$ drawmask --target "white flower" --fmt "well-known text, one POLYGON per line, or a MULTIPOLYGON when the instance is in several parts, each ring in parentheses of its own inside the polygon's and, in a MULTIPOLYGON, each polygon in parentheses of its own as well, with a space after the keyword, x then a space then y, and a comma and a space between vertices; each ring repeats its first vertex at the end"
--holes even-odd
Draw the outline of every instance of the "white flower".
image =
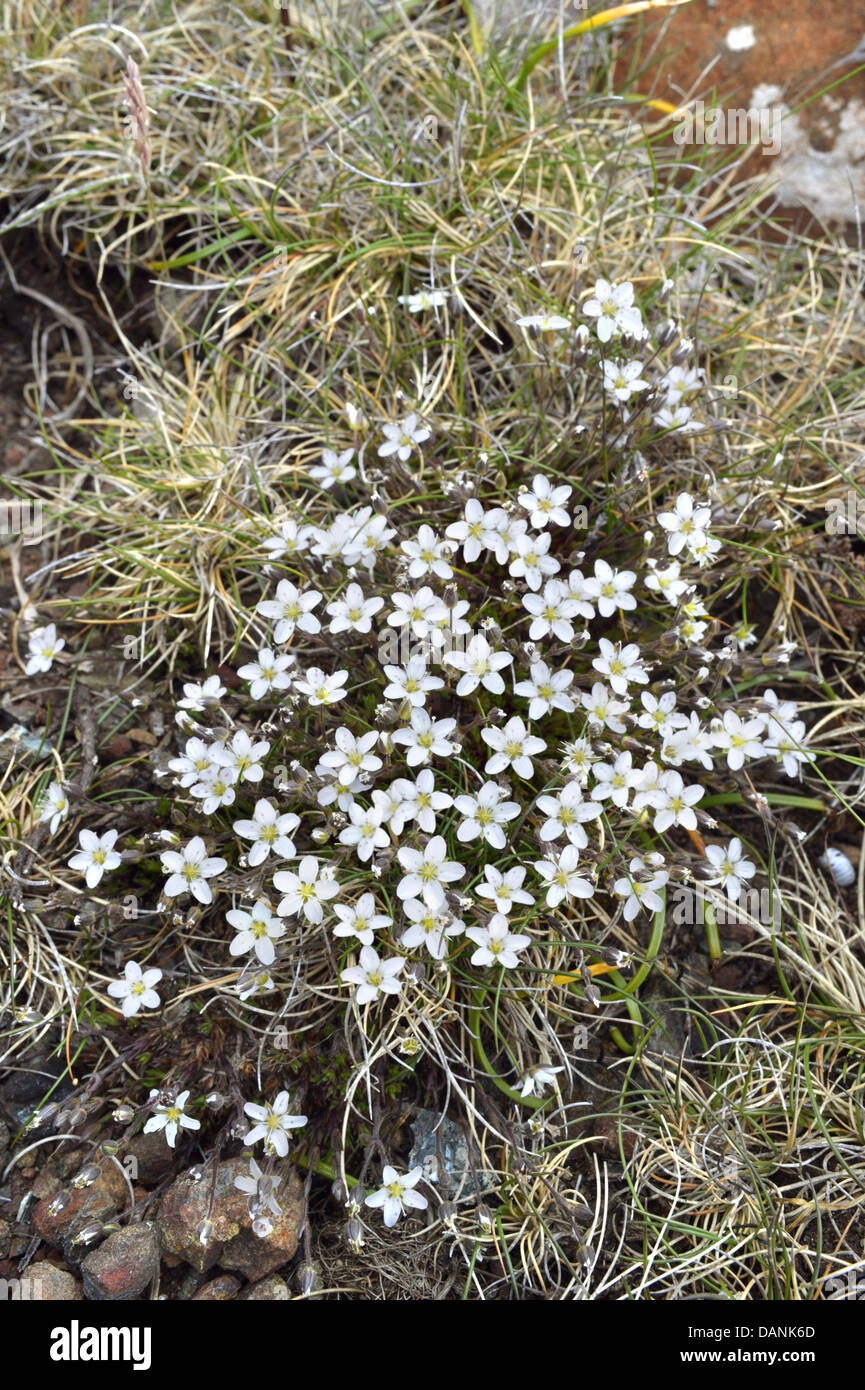
POLYGON ((65 640, 57 637, 55 624, 51 624, 37 629, 30 635, 28 645, 30 655, 25 667, 25 674, 30 675, 47 672, 51 669, 54 659, 65 646, 65 640))
POLYGON ((586 737, 567 742, 562 745, 562 759, 561 766, 564 773, 575 779, 583 786, 587 785, 589 771, 595 758, 595 753, 591 743, 586 737))
POLYGON ((647 389, 648 384, 641 376, 643 364, 638 359, 627 363, 617 360, 605 360, 603 364, 604 372, 604 389, 620 403, 626 403, 632 394, 647 389))
POLYGON ((591 898, 594 894, 594 889, 590 881, 580 875, 578 869, 579 852, 576 846, 568 843, 557 857, 551 857, 535 862, 534 867, 546 885, 546 904, 553 909, 562 902, 575 898, 591 898))
POLYGON ((701 725, 697 714, 693 710, 688 720, 681 716, 674 717, 681 722, 680 727, 673 727, 672 722, 658 731, 663 740, 661 752, 662 760, 677 765, 683 761, 699 761, 706 770, 711 771, 714 765, 710 750, 714 748, 714 739, 711 733, 701 725))
POLYGON ((704 796, 704 789, 696 783, 685 787, 681 775, 675 771, 668 771, 661 775, 652 803, 657 808, 653 826, 660 834, 675 825, 690 830, 697 829, 697 820, 693 807, 704 796))
POLYGON ((412 820, 416 822, 420 830, 427 834, 434 835, 436 826, 436 813, 453 805, 453 799, 450 794, 435 789, 433 772, 429 769, 424 769, 419 773, 415 782, 398 778, 389 789, 396 803, 390 819, 391 828, 396 836, 401 835, 406 822, 412 820))
POLYGON ((511 556, 517 549, 519 538, 527 535, 528 525, 525 519, 515 517, 503 507, 496 507, 487 512, 484 519, 482 537, 485 547, 493 553, 500 564, 508 564, 511 556))
POLYGON ((307 696, 309 707, 314 707, 333 704, 344 698, 347 693, 345 686, 348 676, 348 669, 341 669, 330 675, 326 675, 322 668, 312 667, 305 672, 302 679, 295 679, 295 689, 307 696))
POLYGON ((530 700, 529 719, 536 721, 553 709, 558 709, 568 713, 574 712, 575 706, 574 700, 565 693, 572 684, 573 676, 566 668, 554 673, 544 661, 536 661, 531 664, 531 679, 515 684, 514 691, 516 695, 530 700))
POLYGON ((122 1012, 125 1018, 133 1016, 142 1008, 155 1009, 160 1008, 160 999, 154 987, 162 977, 163 971, 154 968, 143 971, 138 963, 129 960, 124 967, 124 978, 110 983, 107 988, 108 995, 122 1001, 122 1012))
POLYGON ((187 740, 185 747, 185 756, 169 760, 168 765, 177 774, 180 787, 188 788, 200 781, 202 776, 214 765, 213 752, 213 745, 208 745, 200 738, 194 737, 187 740))
POLYGON ((448 551, 447 543, 440 539, 428 524, 420 525, 415 539, 401 542, 401 549, 411 560, 408 570, 409 578, 417 579, 431 572, 442 579, 450 579, 453 575, 453 570, 447 559, 448 551))
POLYGON ((734 710, 725 710, 721 724, 713 728, 713 739, 715 747, 726 754, 727 767, 731 770, 736 771, 742 768, 746 758, 761 758, 765 752, 761 739, 763 732, 763 722, 755 717, 744 722, 734 710))
POLYGON ((531 758, 546 749, 545 741, 529 733, 522 719, 514 716, 501 728, 494 726, 482 728, 481 737, 493 751, 493 756, 488 759, 485 769, 487 776, 496 776, 510 766, 516 775, 524 779, 532 778, 534 770, 531 758))
POLYGON ((446 757, 458 751, 458 745, 449 741, 448 737, 456 727, 455 718, 433 720, 425 709, 417 708, 411 711, 410 726, 396 731, 390 736, 394 744, 405 744, 407 748, 406 760, 409 766, 416 766, 428 762, 432 756, 446 757))
POLYGON ((119 833, 117 830, 109 830, 100 835, 86 829, 79 832, 79 850, 68 861, 69 867, 84 874, 87 887, 93 890, 100 882, 104 873, 117 868, 122 862, 121 856, 113 850, 119 833))
POLYGON ((284 1158, 288 1152, 288 1135, 291 1130, 307 1125, 307 1117, 302 1115, 292 1115, 288 1113, 289 1095, 288 1091, 282 1091, 277 1096, 272 1106, 268 1103, 262 1106, 251 1103, 244 1104, 244 1113, 256 1122, 253 1127, 244 1137, 243 1144, 252 1145, 260 1139, 264 1141, 264 1151, 284 1158))
POLYGON ((653 732, 661 737, 673 729, 685 727, 688 723, 687 717, 675 711, 676 695, 674 691, 664 692, 659 699, 649 692, 643 691, 640 697, 645 712, 638 716, 637 723, 640 728, 653 732))
POLYGON ((601 617, 611 617, 617 609, 632 610, 636 608, 636 599, 629 591, 636 579, 636 574, 630 570, 616 571, 604 560, 599 558, 595 562, 594 577, 585 580, 584 588, 588 595, 597 603, 598 611, 601 617))
POLYGON ((639 857, 635 857, 630 860, 629 877, 622 877, 616 880, 613 886, 613 893, 625 899, 623 915, 626 922, 632 922, 641 910, 657 912, 663 908, 664 900, 656 890, 664 887, 670 878, 665 869, 652 873, 648 880, 638 877, 647 871, 645 862, 639 857))
POLYGON ((672 408, 680 404, 684 396, 702 388, 705 373, 701 369, 689 368, 683 365, 675 365, 670 367, 661 379, 659 384, 665 392, 667 397, 666 404, 672 408))
POLYGON ((387 617, 388 625, 398 627, 408 624, 412 633, 421 640, 428 638, 440 622, 447 621, 448 615, 447 607, 428 585, 413 593, 393 593, 392 598, 394 608, 387 617))
POLYGON ((323 903, 338 895, 340 890, 338 882, 319 866, 316 856, 307 855, 300 860, 297 871, 280 871, 274 875, 273 884, 277 891, 285 895, 277 905, 277 913, 281 916, 289 916, 302 913, 311 923, 320 924, 323 919, 323 903))
POLYGON ((725 850, 722 845, 706 844, 706 857, 714 870, 714 875, 705 880, 706 884, 723 886, 729 898, 734 901, 738 900, 742 887, 756 872, 756 864, 744 857, 742 843, 738 837, 733 837, 725 850))
POLYGON ((383 693, 387 700, 407 699, 412 707, 424 706, 427 692, 443 688, 444 682, 441 678, 428 675, 426 662, 420 657, 412 657, 404 666, 384 665, 384 671, 390 682, 383 693))
POLYGON ((777 759, 782 764, 787 776, 793 778, 799 775, 800 765, 814 762, 814 754, 803 748, 802 743, 806 736, 806 726, 803 720, 793 720, 786 729, 778 720, 770 718, 765 727, 763 750, 777 759))
POLYGON ((234 772, 238 780, 255 783, 261 781, 264 775, 261 760, 266 757, 270 749, 270 744, 265 740, 253 743, 248 733, 242 729, 237 729, 229 742, 218 742, 213 749, 213 756, 216 763, 234 772))
POLYGON ((612 765, 601 763, 594 764, 592 770, 596 782, 592 794, 600 799, 610 799, 614 805, 621 809, 626 808, 631 789, 640 783, 640 775, 632 767, 632 755, 629 750, 619 754, 612 765))
MULTIPOLYGON (((647 588, 660 593, 668 604, 675 606, 688 588, 687 582, 680 578, 680 566, 678 562, 673 561, 663 569, 656 568, 643 578, 647 588)), ((647 564, 652 565, 653 561, 649 560, 647 564)))
POLYGON ((418 415, 413 411, 399 423, 383 425, 383 431, 387 442, 380 445, 377 452, 379 457, 387 457, 395 453, 401 462, 408 462, 414 447, 424 442, 430 437, 431 431, 427 426, 418 426, 418 415))
POLYGON ((39 815, 39 824, 48 823, 50 834, 55 834, 63 820, 68 816, 70 805, 67 795, 59 783, 52 781, 46 790, 37 808, 39 815))
POLYGON ((464 560, 470 564, 477 560, 486 544, 487 529, 484 511, 479 501, 474 497, 465 502, 464 517, 462 521, 448 525, 446 529, 446 536, 462 545, 464 560))
POLYGON ((614 700, 612 692, 602 683, 598 682, 593 685, 591 693, 583 693, 580 698, 581 705, 586 711, 591 723, 601 725, 617 733, 625 733, 627 727, 620 716, 626 713, 629 707, 627 702, 614 700))
POLYGON ((610 686, 615 693, 621 695, 627 694, 628 684, 632 682, 643 684, 648 683, 648 673, 643 664, 639 648, 635 643, 629 643, 623 647, 619 642, 614 643, 602 637, 598 640, 601 655, 592 661, 593 668, 608 678, 610 686))
POLYGON ((268 551, 271 559, 276 560, 287 554, 301 553, 309 548, 314 536, 314 527, 298 523, 297 519, 289 518, 280 523, 275 534, 268 537, 262 542, 263 548, 268 551))
POLYGON ((464 929, 464 923, 451 917, 447 912, 413 897, 403 902, 403 909, 411 924, 400 938, 400 945, 411 948, 424 945, 433 959, 440 960, 446 956, 448 938, 461 934, 464 929))
POLYGON ((587 585, 590 581, 586 579, 581 570, 577 568, 570 571, 567 580, 570 599, 575 603, 577 613, 588 620, 592 619, 595 615, 595 608, 593 603, 588 601, 594 596, 587 591, 587 585))
POLYGON ((340 786, 351 787, 364 773, 376 771, 382 767, 382 760, 371 752, 378 740, 378 730, 373 730, 357 739, 348 728, 342 726, 336 730, 335 737, 336 749, 323 752, 320 762, 335 772, 340 786))
POLYGON ((372 945, 374 940, 374 932, 394 924, 390 916, 376 913, 376 906, 373 894, 368 892, 361 895, 355 904, 350 905, 334 903, 333 910, 339 919, 339 924, 333 927, 334 935, 338 937, 354 936, 364 945, 372 945))
POLYGON ((551 578, 544 586, 543 595, 534 591, 523 596, 523 605, 533 618, 529 632, 530 640, 535 641, 551 634, 563 643, 573 641, 574 629, 571 620, 580 610, 579 603, 575 600, 569 587, 560 580, 551 578))
POLYGON ((341 982, 356 986, 354 998, 358 1006, 371 1002, 381 994, 399 994, 403 983, 398 977, 404 968, 405 962, 401 957, 382 960, 372 946, 364 945, 360 950, 359 965, 346 968, 341 973, 341 982))
POLYGON ((539 533, 524 533, 516 537, 516 551, 509 567, 509 574, 515 578, 522 577, 531 590, 539 590, 545 577, 557 573, 560 568, 560 562, 548 554, 552 540, 550 532, 543 531, 539 533))
POLYGON ((540 812, 547 818, 539 833, 542 841, 554 841, 564 834, 570 842, 578 848, 586 848, 588 841, 583 823, 599 818, 603 808, 598 801, 584 801, 581 783, 575 781, 569 783, 554 796, 544 795, 539 797, 536 804, 540 812))
POLYGON ((225 687, 217 675, 209 676, 203 683, 184 683, 184 698, 178 701, 178 708, 193 712, 202 712, 217 705, 227 692, 225 687))
POLYGON ((202 775, 201 779, 190 787, 191 795, 202 799, 202 811, 207 815, 213 814, 219 807, 232 805, 236 797, 235 786, 237 778, 234 769, 212 765, 202 775))
POLYGON ((544 475, 538 474, 532 478, 531 490, 521 489, 516 500, 529 511, 531 525, 539 529, 553 522, 561 526, 568 526, 570 517, 564 506, 572 492, 572 488, 567 484, 553 485, 544 475))
POLYGON ((487 966, 499 965, 505 968, 513 968, 519 965, 519 953, 531 944, 531 938, 527 935, 510 933, 507 916, 496 914, 490 920, 486 927, 471 927, 466 930, 466 936, 475 943, 477 949, 472 953, 471 961, 472 965, 487 966))
POLYGON ((641 339, 644 333, 640 310, 634 306, 634 288, 630 282, 613 284, 602 278, 596 281, 593 297, 583 304, 583 314, 597 319, 597 334, 601 343, 607 343, 615 333, 625 333, 641 339))
POLYGON ((162 890, 167 898, 175 897, 189 891, 201 904, 210 904, 213 900, 213 895, 207 880, 223 872, 228 863, 220 857, 208 857, 203 839, 195 836, 179 851, 164 851, 160 856, 163 867, 170 875, 162 890))
POLYGON ((495 695, 504 692, 505 686, 499 671, 512 662, 512 655, 503 651, 494 651, 484 636, 478 633, 470 641, 465 651, 452 650, 444 654, 443 660, 463 673, 456 689, 457 696, 464 697, 472 693, 481 685, 495 695))
MULTIPOLYGON (((174 1149, 179 1128, 200 1129, 200 1122, 185 1115, 184 1108, 189 1096, 189 1089, 179 1093, 173 1103, 156 1105, 154 1113, 144 1125, 143 1132, 148 1133, 164 1130, 168 1146, 174 1149)), ((159 1090, 150 1090, 150 1099, 152 1100, 159 1095, 159 1090)))
POLYGON ((350 630, 363 634, 371 632, 371 619, 384 605, 384 599, 379 596, 365 597, 362 588, 357 583, 349 583, 342 597, 327 605, 325 610, 331 617, 329 631, 335 634, 350 630))
POLYGON ((545 1067, 539 1066, 530 1071, 524 1078, 520 1094, 522 1098, 535 1095, 541 1096, 546 1086, 555 1084, 555 1076, 563 1071, 565 1067, 545 1067))
POLYGON ((309 468, 309 474, 325 490, 330 489, 336 483, 344 483, 353 479, 356 475, 356 469, 349 464, 354 455, 355 449, 351 447, 339 454, 330 449, 325 449, 322 455, 323 465, 309 468))
POLYGON ((659 428, 673 432, 693 433, 702 431, 703 426, 691 419, 693 413, 691 407, 681 404, 673 408, 664 405, 654 416, 654 422, 659 428))
MULTIPOLYGON (((233 1186, 246 1194, 251 1199, 249 1207, 260 1212, 270 1211, 274 1215, 280 1214, 281 1208, 274 1193, 282 1180, 276 1175, 266 1177, 254 1158, 250 1155, 249 1164, 249 1174, 236 1177, 233 1181, 233 1186)), ((270 1234, 269 1230, 262 1234, 270 1234)))
POLYGON ((300 818, 294 813, 280 813, 267 799, 258 799, 255 805, 252 820, 239 820, 232 825, 235 833, 242 838, 253 842, 247 856, 250 867, 256 867, 263 862, 271 852, 277 857, 283 859, 294 859, 296 852, 294 843, 290 837, 300 824, 300 818))
POLYGON ((428 290, 424 290, 398 296, 396 301, 406 307, 410 313, 416 313, 429 308, 437 309, 447 303, 447 293, 440 289, 428 290))
POLYGON ((401 900, 422 896, 425 902, 434 907, 442 906, 445 901, 445 891, 443 885, 464 877, 465 868, 456 861, 446 860, 447 847, 443 836, 433 836, 421 851, 404 846, 398 849, 397 856, 400 864, 406 872, 397 887, 397 895, 401 900))
POLYGON ((522 888, 526 872, 525 866, 518 866, 510 869, 503 873, 496 867, 488 864, 484 868, 485 882, 474 889, 475 893, 481 898, 490 900, 494 903, 497 914, 508 914, 515 903, 530 906, 535 902, 534 897, 522 888))
POLYGON ((494 849, 503 849, 506 844, 506 836, 502 826, 517 816, 521 810, 518 803, 503 799, 506 795, 495 781, 487 781, 481 788, 476 797, 465 794, 457 796, 454 800, 454 806, 464 818, 457 829, 457 839, 461 842, 466 842, 480 837, 494 849))
POLYGON ((278 656, 269 648, 261 648, 256 661, 249 663, 238 669, 238 676, 250 682, 250 695, 253 700, 260 700, 272 690, 287 690, 291 683, 291 679, 287 674, 288 669, 294 665, 294 658, 287 654, 278 656))
POLYGON ((393 1167, 385 1166, 382 1174, 383 1186, 377 1191, 366 1198, 365 1205, 372 1208, 382 1208, 385 1226, 389 1228, 393 1227, 408 1208, 422 1210, 427 1208, 429 1200, 413 1190, 423 1175, 423 1169, 420 1165, 401 1177, 393 1167))
POLYGON ((269 991, 275 988, 274 982, 268 970, 259 968, 259 963, 256 961, 247 963, 236 985, 239 998, 243 1001, 260 991, 269 991))
POLYGON ((296 628, 305 633, 316 634, 322 629, 320 621, 311 610, 322 600, 322 594, 316 590, 301 591, 286 578, 278 583, 275 599, 263 600, 256 605, 256 612, 276 623, 272 639, 279 644, 287 642, 292 636, 296 628))
POLYGON ((382 822, 390 808, 386 794, 379 790, 372 791, 373 806, 365 808, 356 802, 349 808, 350 825, 339 833, 339 843, 355 848, 358 857, 363 863, 371 858, 375 850, 384 848, 390 844, 390 837, 382 822))
POLYGON ((226 920, 238 933, 229 945, 229 953, 234 956, 252 951, 263 965, 271 965, 275 958, 274 942, 285 935, 286 927, 273 914, 269 904, 260 899, 254 903, 251 913, 237 908, 226 913, 226 920))
POLYGON ((527 315, 521 317, 516 320, 516 326, 524 328, 533 328, 542 331, 561 331, 571 327, 570 320, 561 315, 550 312, 545 312, 541 314, 527 315))
POLYGON ((690 494, 682 492, 677 497, 674 511, 659 514, 657 520, 667 533, 668 552, 673 556, 678 555, 686 545, 690 549, 705 538, 711 519, 711 508, 695 506, 690 494))

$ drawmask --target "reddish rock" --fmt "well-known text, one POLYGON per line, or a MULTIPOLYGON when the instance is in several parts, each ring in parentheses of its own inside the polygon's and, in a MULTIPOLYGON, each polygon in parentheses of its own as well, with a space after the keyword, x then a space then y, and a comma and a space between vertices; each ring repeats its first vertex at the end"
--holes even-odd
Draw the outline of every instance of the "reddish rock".
POLYGON ((303 1206, 302 1185, 294 1171, 284 1179, 277 1192, 282 1213, 270 1217, 274 1229, 270 1236, 261 1239, 252 1232, 245 1194, 232 1185, 236 1177, 248 1174, 248 1160, 237 1158, 220 1164, 217 1170, 214 1206, 209 1218, 213 1229, 203 1244, 199 1234, 209 1212, 212 1184, 212 1169, 208 1167, 198 1182, 186 1175, 177 1179, 161 1201, 157 1220, 164 1251, 181 1256, 203 1274, 217 1263, 228 1270, 238 1270, 253 1283, 274 1272, 293 1257, 297 1248, 303 1206))
POLYGON ((126 1227, 112 1234, 96 1249, 87 1254, 81 1264, 84 1294, 85 1298, 98 1301, 126 1301, 142 1297, 159 1269, 159 1242, 153 1223, 146 1222, 126 1227))
POLYGON ((29 1266, 21 1277, 21 1298, 36 1301, 77 1301, 82 1299, 82 1287, 80 1282, 72 1273, 58 1268, 47 1262, 39 1262, 29 1266))
POLYGON ((287 1301, 291 1300, 291 1294, 285 1280, 278 1275, 274 1274, 262 1280, 246 1290, 241 1296, 241 1301, 287 1301))
MULTIPOLYGON (((625 24, 619 31, 620 55, 614 79, 617 89, 693 108, 696 99, 721 108, 724 118, 709 139, 709 110, 703 144, 723 143, 720 154, 727 154, 756 137, 755 153, 741 172, 769 174, 782 207, 805 209, 798 222, 805 227, 809 214, 827 224, 842 224, 854 218, 855 203, 865 212, 865 73, 853 74, 865 55, 857 52, 865 34, 865 0, 828 5, 817 0, 696 0, 691 5, 659 15, 650 11, 636 24, 625 24), (638 54, 641 73, 636 83, 628 73, 638 54), (745 115, 755 112, 745 136, 745 115), (824 96, 815 95, 828 85, 834 88, 824 96), (770 118, 774 118, 774 135, 769 132, 770 118)), ((686 157, 693 155, 693 141, 681 146, 686 157)), ((658 112, 647 110, 646 118, 657 121, 658 112)))
POLYGON ((31 1185, 31 1190, 34 1196, 38 1199, 53 1197, 63 1187, 63 1183, 60 1178, 44 1169, 43 1172, 37 1175, 31 1185))
MULTIPOLYGON (((241 1287, 241 1281, 232 1275, 222 1275, 202 1286, 193 1296, 191 1301, 226 1301, 235 1297, 241 1287)), ((270 1282, 265 1279, 264 1283, 270 1282)))
POLYGON ((136 1165, 129 1171, 132 1178, 146 1186, 155 1185, 171 1172, 175 1157, 174 1152, 166 1143, 164 1131, 155 1131, 146 1134, 142 1132, 133 1136, 127 1144, 121 1162, 133 1157, 136 1165))
POLYGON ((33 1210, 31 1222, 33 1233, 52 1246, 60 1247, 69 1236, 89 1221, 108 1220, 122 1208, 129 1196, 124 1177, 115 1164, 106 1160, 102 1165, 99 1176, 90 1186, 79 1189, 69 1185, 53 1195, 43 1197, 33 1210), (67 1199, 58 1211, 52 1211, 52 1207, 62 1196, 67 1199))

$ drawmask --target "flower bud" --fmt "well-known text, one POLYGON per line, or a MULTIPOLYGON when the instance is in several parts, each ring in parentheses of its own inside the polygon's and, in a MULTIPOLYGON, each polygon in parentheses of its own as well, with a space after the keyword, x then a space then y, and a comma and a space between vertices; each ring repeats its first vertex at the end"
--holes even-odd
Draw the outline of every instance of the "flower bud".
POLYGON ((82 1168, 73 1180, 73 1187, 80 1189, 90 1186, 100 1175, 100 1168, 96 1165, 91 1163, 82 1168))
POLYGON ((297 1274, 301 1294, 305 1296, 311 1295, 321 1287, 321 1280, 317 1267, 310 1262, 305 1262, 299 1266, 297 1274))

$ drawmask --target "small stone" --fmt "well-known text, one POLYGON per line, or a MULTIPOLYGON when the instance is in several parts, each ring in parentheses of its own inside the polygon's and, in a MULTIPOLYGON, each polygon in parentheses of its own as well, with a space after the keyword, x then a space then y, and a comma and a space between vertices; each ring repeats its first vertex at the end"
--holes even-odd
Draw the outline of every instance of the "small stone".
POLYGON ((234 1178, 248 1175, 248 1160, 237 1158, 218 1164, 214 1190, 212 1169, 209 1165, 198 1183, 185 1174, 174 1182, 160 1203, 157 1221, 164 1251, 184 1259, 203 1274, 218 1263, 225 1269, 238 1271, 253 1282, 264 1278, 288 1262, 296 1253, 303 1208, 303 1187, 295 1172, 291 1172, 283 1181, 278 1191, 281 1213, 272 1217, 273 1231, 262 1239, 252 1232, 245 1193, 234 1187, 234 1178), (204 1245, 199 1234, 206 1220, 212 1224, 204 1245), (213 1211, 209 1211, 212 1188, 214 1200, 213 1211))
MULTIPOLYGON (((222 1275, 202 1286, 193 1296, 192 1301, 226 1301, 235 1297, 241 1287, 241 1281, 232 1275, 222 1275)), ((268 1284, 270 1280, 263 1280, 262 1284, 268 1284)))
POLYGON ((164 1131, 155 1131, 146 1134, 142 1132, 133 1136, 125 1147, 119 1161, 130 1168, 130 1177, 146 1186, 155 1185, 171 1172, 175 1154, 166 1143, 164 1131), (134 1159, 135 1167, 127 1164, 129 1158, 134 1159))
POLYGON ((115 1164, 104 1160, 98 1177, 89 1187, 77 1189, 71 1186, 65 1189, 69 1194, 69 1199, 60 1210, 52 1213, 50 1209, 55 1194, 45 1195, 33 1210, 31 1220, 32 1232, 52 1246, 61 1247, 74 1227, 76 1231, 83 1225, 95 1220, 109 1220, 128 1200, 128 1193, 124 1177, 115 1164))
POLYGON ((286 1301, 291 1299, 291 1294, 285 1280, 278 1275, 274 1274, 263 1279, 246 1290, 241 1296, 242 1301, 286 1301))
POLYGON ((82 1287, 80 1281, 70 1272, 61 1269, 47 1262, 40 1262, 30 1265, 20 1277, 21 1291, 21 1298, 33 1301, 78 1301, 82 1299, 82 1287))
POLYGON ((98 1301, 125 1301, 141 1297, 153 1280, 159 1268, 159 1245, 156 1231, 152 1223, 140 1223, 118 1230, 82 1260, 81 1269, 85 1298, 98 1301))

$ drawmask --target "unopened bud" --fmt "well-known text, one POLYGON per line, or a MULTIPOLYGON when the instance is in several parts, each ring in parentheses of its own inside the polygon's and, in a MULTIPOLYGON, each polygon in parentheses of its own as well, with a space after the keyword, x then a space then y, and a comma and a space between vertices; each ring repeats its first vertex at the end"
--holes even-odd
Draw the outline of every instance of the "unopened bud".
POLYGON ((321 1286, 321 1280, 317 1267, 309 1261, 300 1265, 298 1272, 298 1282, 302 1296, 307 1296, 317 1291, 321 1286))
POLYGON ((100 1168, 94 1164, 89 1164, 80 1170, 73 1180, 73 1186, 77 1189, 88 1187, 100 1176, 100 1168))
POLYGON ((102 1222, 94 1222, 84 1225, 72 1238, 72 1245, 87 1245, 98 1239, 103 1233, 104 1228, 102 1222))

